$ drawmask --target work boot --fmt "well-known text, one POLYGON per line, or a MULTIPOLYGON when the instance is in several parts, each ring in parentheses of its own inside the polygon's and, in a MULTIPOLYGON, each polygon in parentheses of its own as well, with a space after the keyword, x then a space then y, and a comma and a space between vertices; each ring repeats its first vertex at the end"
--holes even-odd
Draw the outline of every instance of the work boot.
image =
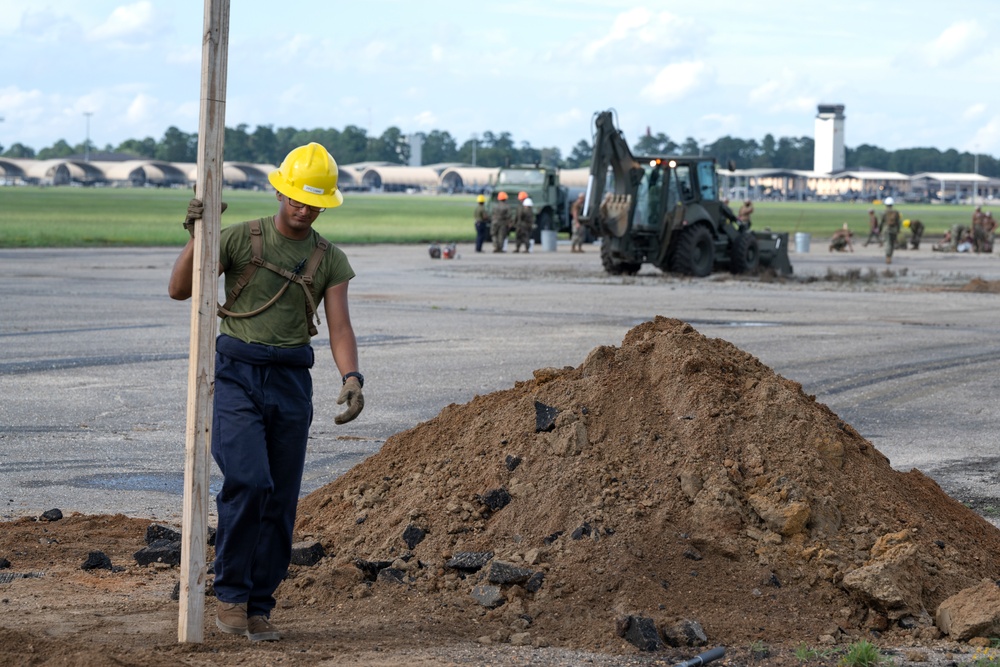
POLYGON ((280 639, 280 634, 276 627, 270 623, 269 619, 262 615, 255 615, 247 618, 246 635, 251 641, 276 641, 280 639))
POLYGON ((241 603, 235 604, 220 602, 218 604, 216 624, 221 631, 232 634, 246 634, 248 625, 247 616, 247 603, 241 603))

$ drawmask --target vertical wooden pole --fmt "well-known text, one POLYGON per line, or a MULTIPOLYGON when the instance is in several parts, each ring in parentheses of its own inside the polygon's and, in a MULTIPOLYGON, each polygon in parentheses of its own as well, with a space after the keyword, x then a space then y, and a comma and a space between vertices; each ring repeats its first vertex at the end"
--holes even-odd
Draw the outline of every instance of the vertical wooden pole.
POLYGON ((229 19, 229 0, 205 0, 196 189, 197 195, 204 203, 204 218, 195 228, 191 323, 191 346, 189 362, 181 569, 178 641, 202 643, 204 632, 204 595, 206 580, 207 525, 209 494, 210 449, 213 413, 215 340, 217 329, 218 271, 223 171, 223 151, 229 19))

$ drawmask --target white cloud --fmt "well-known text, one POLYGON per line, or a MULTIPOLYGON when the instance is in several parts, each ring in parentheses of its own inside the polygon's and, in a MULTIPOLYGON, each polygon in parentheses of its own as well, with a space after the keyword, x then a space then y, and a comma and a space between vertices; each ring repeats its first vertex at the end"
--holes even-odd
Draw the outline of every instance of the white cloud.
POLYGON ((781 112, 810 113, 815 110, 817 102, 816 96, 807 92, 807 86, 801 82, 801 78, 790 70, 786 69, 782 71, 778 78, 770 79, 749 92, 749 102, 755 106, 762 107, 771 112, 781 112))
POLYGON ((957 22, 949 26, 932 42, 925 48, 925 57, 928 64, 932 66, 948 65, 957 63, 980 49, 990 36, 975 22, 970 20, 957 22))
POLYGON ((589 43, 583 50, 584 56, 589 59, 608 56, 617 53, 638 53, 649 59, 655 59, 667 53, 688 51, 701 42, 702 32, 693 20, 679 17, 668 12, 653 13, 645 7, 636 7, 618 15, 613 22, 609 31, 604 36, 589 43))
POLYGON ((151 119, 157 106, 156 99, 144 93, 138 93, 127 107, 125 118, 130 124, 140 124, 151 119))
POLYGON ((435 129, 435 126, 438 122, 438 118, 431 111, 424 111, 417 114, 412 120, 421 128, 430 128, 435 129))
POLYGON ((362 60, 369 60, 376 59, 390 51, 389 45, 386 41, 380 40, 374 40, 365 45, 362 50, 362 60))
POLYGON ((711 73, 709 66, 702 62, 692 61, 669 64, 660 70, 655 76, 651 82, 641 89, 640 96, 649 101, 656 104, 662 104, 682 99, 705 83, 711 73))
POLYGON ((741 117, 737 114, 726 114, 712 113, 702 117, 703 124, 709 131, 714 133, 718 136, 731 135, 739 130, 741 122, 741 117))
POLYGON ((172 64, 186 65, 195 64, 200 64, 202 54, 201 48, 192 44, 186 45, 176 45, 165 53, 165 62, 172 64))
POLYGON ((982 154, 990 154, 995 155, 1000 153, 1000 115, 993 117, 976 131, 972 139, 965 149, 982 154))
POLYGON ((555 114, 552 118, 554 127, 578 127, 587 120, 590 114, 586 114, 576 107, 563 112, 555 114))
POLYGON ((963 112, 962 117, 963 120, 971 120, 981 116, 987 111, 987 105, 983 103, 977 103, 969 107, 963 112))
POLYGON ((0 89, 0 110, 8 115, 12 115, 22 111, 27 108, 34 107, 43 101, 43 94, 38 90, 22 90, 13 86, 9 86, 4 88, 0 89))
POLYGON ((445 59, 445 52, 442 46, 434 43, 431 47, 431 58, 432 62, 439 63, 443 62, 445 59))
POLYGON ((143 38, 154 31, 154 13, 152 3, 148 0, 141 0, 133 4, 117 7, 104 22, 98 25, 89 32, 89 39, 96 41, 106 40, 119 41, 130 41, 143 38))

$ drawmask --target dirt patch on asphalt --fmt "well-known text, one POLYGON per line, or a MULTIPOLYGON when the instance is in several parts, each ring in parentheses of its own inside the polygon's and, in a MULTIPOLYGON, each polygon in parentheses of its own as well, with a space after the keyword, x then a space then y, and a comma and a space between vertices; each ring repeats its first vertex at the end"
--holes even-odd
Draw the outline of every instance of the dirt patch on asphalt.
POLYGON ((1000 293, 1000 281, 989 281, 979 278, 974 278, 961 287, 959 291, 967 292, 986 293, 1000 293))
POLYGON ((569 664, 604 660, 673 661, 705 649, 684 644, 648 658, 622 636, 641 617, 662 630, 701 627, 705 646, 729 646, 732 654, 762 664, 798 664, 792 650, 800 645, 830 649, 864 638, 913 651, 915 660, 943 648, 930 616, 943 599, 986 578, 1000 579, 1000 531, 946 494, 923 473, 895 471, 873 446, 816 399, 727 341, 705 338, 684 322, 659 318, 630 330, 620 347, 598 347, 577 367, 536 370, 533 379, 443 410, 437 417, 388 439, 381 451, 301 502, 297 527, 298 538, 319 540, 328 555, 312 567, 295 566, 280 589, 273 619, 288 635, 282 643, 259 646, 215 632, 209 603, 204 645, 175 645, 177 605, 170 600, 178 569, 167 566, 138 567, 134 559, 149 521, 116 516, 73 517, 52 523, 21 519, 0 529, 0 552, 22 576, 0 585, 0 653, 14 657, 13 664, 77 664, 110 655, 123 664, 214 664, 232 657, 249 664, 323 664, 393 664, 406 655, 411 664, 569 664), (120 569, 81 571, 79 566, 98 548, 120 569), (754 658, 749 646, 773 651, 754 658))

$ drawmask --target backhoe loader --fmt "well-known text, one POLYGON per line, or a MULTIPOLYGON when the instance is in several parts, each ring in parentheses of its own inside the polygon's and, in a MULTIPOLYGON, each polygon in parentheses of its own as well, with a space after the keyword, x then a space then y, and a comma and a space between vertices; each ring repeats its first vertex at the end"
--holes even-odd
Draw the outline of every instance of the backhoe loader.
POLYGON ((740 221, 727 204, 720 200, 715 159, 710 157, 665 156, 634 156, 620 131, 615 127, 611 110, 595 114, 594 149, 581 220, 594 236, 601 239, 601 259, 606 272, 617 275, 637 273, 644 263, 651 263, 666 272, 702 277, 718 270, 727 270, 736 275, 769 270, 786 277, 793 272, 788 255, 788 233, 752 232, 749 224, 740 221))

